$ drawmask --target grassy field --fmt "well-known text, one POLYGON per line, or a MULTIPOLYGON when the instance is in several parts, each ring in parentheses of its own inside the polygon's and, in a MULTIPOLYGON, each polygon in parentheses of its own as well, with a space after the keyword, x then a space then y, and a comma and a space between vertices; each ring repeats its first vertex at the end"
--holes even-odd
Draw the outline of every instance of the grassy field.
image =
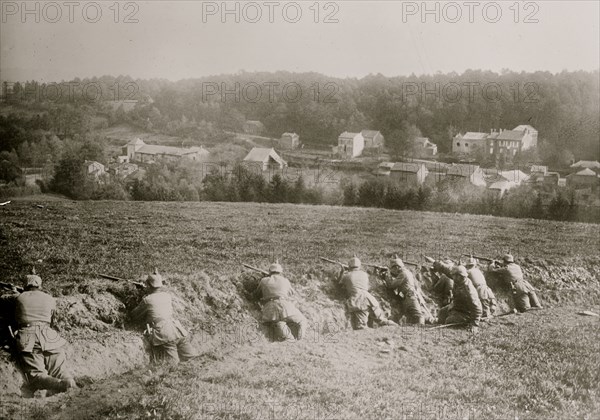
MULTIPOLYGON (((599 318, 576 315, 577 310, 600 310, 600 226, 524 219, 520 220, 478 216, 327 207, 238 203, 42 202, 18 200, 0 209, 0 275, 4 281, 16 282, 33 263, 50 291, 59 298, 59 327, 72 344, 68 358, 83 389, 39 400, 22 400, 14 390, 19 379, 3 356, 0 367, 8 379, 0 413, 8 418, 219 418, 236 419, 321 418, 326 419, 367 418, 554 418, 597 418, 600 414, 599 387, 599 318), (423 255, 459 257, 465 251, 495 258, 509 249, 517 256, 531 281, 539 290, 547 310, 500 318, 482 327, 478 336, 462 331, 387 327, 359 332, 348 331, 341 293, 331 283, 336 268, 318 261, 319 256, 345 260, 356 253, 363 261, 383 264, 394 253, 416 261, 423 255), (193 342, 203 353, 199 359, 174 367, 144 367, 137 326, 130 325, 125 312, 140 298, 134 287, 97 278, 96 272, 138 280, 156 266, 167 279, 179 317, 193 332, 193 342), (264 268, 277 257, 300 295, 297 303, 312 324, 308 339, 296 344, 270 343, 257 324, 258 307, 246 297, 257 279, 241 268, 243 262, 264 268)), ((384 309, 394 315, 395 301, 372 279, 373 293, 381 299, 384 309)), ((495 290, 501 299, 507 296, 502 289, 495 290)))

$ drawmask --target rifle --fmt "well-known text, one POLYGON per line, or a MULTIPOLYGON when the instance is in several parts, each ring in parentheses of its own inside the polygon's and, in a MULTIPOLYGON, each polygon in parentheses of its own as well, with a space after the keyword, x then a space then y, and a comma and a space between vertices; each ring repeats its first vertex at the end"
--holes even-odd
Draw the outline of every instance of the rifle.
POLYGON ((324 257, 318 257, 322 260, 333 264, 341 265, 344 269, 348 269, 350 267, 346 264, 344 264, 324 257))
POLYGON ((266 271, 250 265, 243 263, 242 264, 243 266, 247 268, 258 272, 269 277, 270 273, 266 271))
POLYGON ((422 294, 420 289, 416 288, 415 293, 418 300, 420 304, 423 308, 430 320, 434 318, 428 308, 422 294))
POLYGON ((496 261, 496 260, 489 258, 478 256, 470 254, 461 254, 462 256, 466 256, 474 258, 478 260, 488 262, 490 263, 496 261))
POLYGON ((103 274, 98 273, 97 275, 100 277, 111 280, 116 281, 122 281, 130 283, 135 285, 139 287, 145 288, 146 286, 144 283, 138 282, 131 280, 121 278, 103 274))
POLYGON ((428 330, 432 330, 448 328, 454 326, 465 325, 468 323, 463 322, 461 323, 457 323, 445 324, 429 328, 426 329, 428 330))
POLYGON ((383 271, 389 271, 389 268, 385 266, 382 266, 374 264, 363 263, 364 266, 375 268, 376 270, 383 271))
POLYGON ((16 286, 10 283, 0 282, 0 286, 2 289, 9 290, 15 290, 19 293, 21 293, 25 290, 24 289, 23 287, 16 286))

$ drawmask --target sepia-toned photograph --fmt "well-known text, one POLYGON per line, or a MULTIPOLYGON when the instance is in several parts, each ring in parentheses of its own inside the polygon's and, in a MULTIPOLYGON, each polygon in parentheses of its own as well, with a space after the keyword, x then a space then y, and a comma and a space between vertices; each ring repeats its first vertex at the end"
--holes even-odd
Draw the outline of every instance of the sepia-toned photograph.
POLYGON ((199 0, 0 0, 0 420, 217 420, 591 420, 600 419, 600 2, 593 0, 402 1, 392 0, 203 1, 199 0))

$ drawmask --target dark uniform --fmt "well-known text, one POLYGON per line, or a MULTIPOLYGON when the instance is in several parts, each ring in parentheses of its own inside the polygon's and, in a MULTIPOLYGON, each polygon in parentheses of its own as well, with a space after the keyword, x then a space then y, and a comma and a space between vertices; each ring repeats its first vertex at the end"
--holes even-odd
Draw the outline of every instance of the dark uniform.
POLYGON ((497 269, 493 269, 492 271, 501 275, 507 283, 509 283, 513 292, 514 302, 516 309, 520 312, 524 312, 533 307, 536 308, 542 308, 541 304, 535 292, 535 288, 530 283, 524 279, 523 273, 521 267, 515 263, 512 255, 508 254, 504 256, 504 262, 505 266, 497 269))
POLYGON ((53 314, 56 308, 55 298, 39 290, 41 279, 35 275, 28 275, 26 290, 16 298, 16 308, 15 317, 18 324, 18 332, 16 336, 17 347, 21 357, 23 370, 31 390, 42 389, 48 389, 60 392, 76 387, 75 382, 66 368, 65 348, 67 343, 51 326, 53 314))
POLYGON ((188 360, 197 356, 197 352, 191 345, 187 337, 188 333, 178 320, 174 320, 171 294, 162 289, 162 279, 159 274, 148 275, 147 283, 151 290, 149 294, 144 297, 142 301, 132 312, 132 318, 136 320, 144 319, 147 324, 151 327, 151 331, 146 331, 144 338, 146 342, 152 362, 167 361, 175 362, 188 360))
POLYGON ((454 297, 452 303, 442 308, 438 315, 438 321, 442 324, 465 324, 472 327, 478 326, 482 313, 482 307, 476 290, 468 277, 468 274, 463 266, 457 266, 454 277, 454 288, 453 293, 454 297))
POLYGON ((389 288, 393 289, 400 299, 401 303, 401 311, 402 315, 406 316, 407 322, 411 324, 424 324, 425 320, 424 312, 418 296, 419 291, 414 277, 412 272, 406 268, 401 260, 392 260, 390 266, 390 270, 384 277, 389 288))
POLYGON ((487 284, 485 277, 482 271, 476 266, 474 261, 470 261, 467 270, 469 278, 477 291, 482 307, 482 318, 491 318, 495 312, 496 306, 496 299, 494 294, 487 284))
POLYGON ((449 305, 452 301, 453 297, 454 281, 452 277, 452 272, 454 265, 451 261, 435 261, 433 265, 433 272, 438 274, 436 279, 434 275, 432 291, 436 298, 437 303, 441 307, 449 305))
POLYGON ((272 264, 270 268, 270 276, 262 278, 259 284, 257 292, 260 294, 262 305, 262 321, 273 327, 273 339, 280 341, 289 341, 300 340, 303 338, 308 322, 302 313, 298 310, 290 299, 293 293, 292 287, 288 279, 281 275, 282 269, 279 264, 272 264))
POLYGON ((350 315, 353 330, 364 329, 368 327, 369 314, 381 325, 397 325, 392 321, 387 319, 376 299, 368 292, 369 286, 369 281, 368 274, 360 269, 361 264, 359 258, 352 258, 349 263, 349 271, 344 273, 344 269, 340 272, 339 282, 347 292, 348 298, 345 303, 346 309, 350 315))

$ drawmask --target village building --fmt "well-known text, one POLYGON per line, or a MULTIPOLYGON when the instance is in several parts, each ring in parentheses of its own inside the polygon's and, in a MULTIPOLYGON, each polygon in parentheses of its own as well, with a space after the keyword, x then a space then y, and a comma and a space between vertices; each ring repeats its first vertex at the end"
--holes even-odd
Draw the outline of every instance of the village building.
POLYGON ((275 151, 273 148, 262 148, 254 147, 243 160, 245 162, 250 165, 255 164, 259 167, 261 171, 265 171, 269 169, 282 169, 287 167, 287 162, 282 159, 275 151))
POLYGON ((180 148, 171 146, 153 145, 145 144, 143 140, 138 138, 129 142, 122 148, 122 152, 127 158, 129 162, 137 161, 138 162, 150 163, 162 159, 170 161, 177 161, 184 158, 196 161, 206 158, 209 154, 208 150, 201 147, 180 148))
POLYGON ((593 192, 597 190, 600 183, 599 175, 589 168, 585 168, 580 171, 566 176, 566 180, 567 186, 571 187, 574 189, 582 189, 591 188, 593 192))
POLYGON ((365 140, 361 133, 357 133, 343 132, 338 138, 338 142, 337 151, 340 156, 344 158, 352 158, 357 157, 361 155, 364 149, 365 140))
POLYGON ((366 129, 361 131, 360 135, 361 134, 364 140, 364 149, 379 149, 383 148, 384 144, 384 138, 380 131, 372 130, 368 130, 366 129))
POLYGON ((437 145, 431 142, 429 138, 423 137, 418 137, 414 139, 414 148, 415 156, 422 158, 432 157, 436 156, 438 152, 437 149, 437 145))
POLYGON ((455 136, 452 143, 452 153, 457 154, 470 154, 474 152, 478 149, 482 149, 485 150, 487 143, 487 138, 490 134, 479 132, 466 132, 464 135, 460 133, 455 136))
POLYGON ((569 166, 575 170, 587 169, 591 169, 593 171, 597 173, 600 173, 600 162, 596 161, 589 161, 581 160, 569 166))
POLYGON ((461 164, 452 165, 447 168, 446 174, 445 178, 455 181, 465 181, 470 183, 476 186, 486 186, 485 175, 479 165, 461 164))
POLYGON ((499 175, 507 181, 512 182, 517 185, 518 185, 529 180, 529 175, 525 174, 525 173, 518 169, 513 170, 501 171, 500 170, 499 175))
POLYGON ((265 128, 262 122, 254 120, 246 120, 243 125, 243 129, 244 133, 254 135, 261 135, 264 131, 265 128))
POLYGON ((479 132, 468 132, 464 134, 459 133, 453 138, 452 147, 453 154, 471 154, 480 151, 487 155, 513 157, 519 152, 537 146, 538 132, 532 127, 528 125, 520 125, 512 130, 501 129, 497 130, 493 129, 489 133, 479 132))
POLYGON ((493 183, 487 188, 498 197, 501 198, 506 192, 515 187, 519 185, 514 182, 505 180, 501 180, 493 183))
POLYGON ((118 178, 123 179, 129 176, 138 171, 138 165, 133 163, 125 162, 117 162, 109 165, 108 171, 110 175, 118 178))
POLYGON ((96 161, 85 160, 82 166, 85 174, 88 177, 97 180, 101 177, 106 174, 106 169, 104 165, 96 161))
POLYGON ((390 177, 395 180, 412 185, 422 185, 427 177, 429 172, 423 163, 397 162, 390 169, 390 177))
POLYGON ((285 132, 287 133, 283 133, 279 142, 279 146, 281 149, 292 150, 297 148, 300 147, 300 142, 299 135, 295 133, 289 133, 285 132))

